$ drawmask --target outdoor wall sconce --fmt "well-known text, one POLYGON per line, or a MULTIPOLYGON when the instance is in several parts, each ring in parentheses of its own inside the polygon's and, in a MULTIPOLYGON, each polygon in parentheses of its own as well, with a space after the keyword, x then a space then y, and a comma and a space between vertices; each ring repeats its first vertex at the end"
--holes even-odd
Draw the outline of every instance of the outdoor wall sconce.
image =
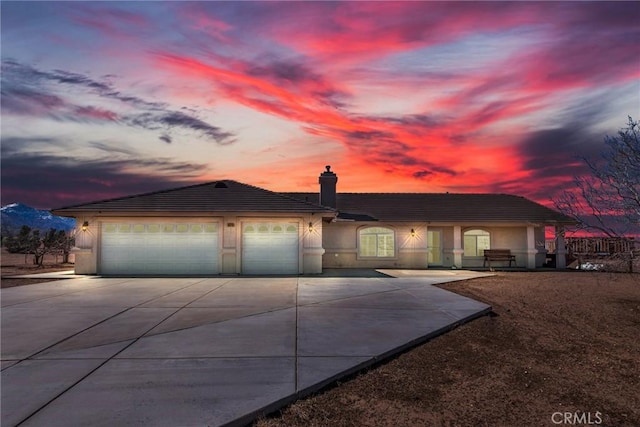
POLYGON ((81 227, 81 229, 83 232, 87 231, 89 225, 88 221, 84 221, 81 227))
POLYGON ((412 228, 410 231, 411 237, 415 237, 416 233, 415 229, 412 228))
POLYGON ((313 230, 313 223, 311 222, 309 222, 308 227, 309 232, 312 232, 313 230))

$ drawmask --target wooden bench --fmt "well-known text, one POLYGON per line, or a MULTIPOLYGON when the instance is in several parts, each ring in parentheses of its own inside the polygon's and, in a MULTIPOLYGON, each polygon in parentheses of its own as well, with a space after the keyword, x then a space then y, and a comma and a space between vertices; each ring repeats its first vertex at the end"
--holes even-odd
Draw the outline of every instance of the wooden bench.
POLYGON ((515 265, 516 259, 515 255, 512 255, 510 249, 484 249, 484 259, 483 266, 484 268, 488 262, 489 268, 491 268, 491 261, 509 261, 509 267, 511 267, 512 261, 515 265))

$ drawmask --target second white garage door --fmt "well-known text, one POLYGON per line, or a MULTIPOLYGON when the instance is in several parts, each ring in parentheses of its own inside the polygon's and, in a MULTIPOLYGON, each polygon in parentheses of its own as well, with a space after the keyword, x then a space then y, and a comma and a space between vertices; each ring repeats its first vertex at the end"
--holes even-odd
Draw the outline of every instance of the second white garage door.
POLYGON ((129 275, 204 275, 218 274, 218 223, 153 223, 133 222, 131 223, 106 223, 102 225, 100 261, 100 274, 129 275))
POLYGON ((297 222, 250 222, 243 223, 242 234, 242 273, 247 274, 299 274, 299 242, 298 233, 299 227, 297 222))

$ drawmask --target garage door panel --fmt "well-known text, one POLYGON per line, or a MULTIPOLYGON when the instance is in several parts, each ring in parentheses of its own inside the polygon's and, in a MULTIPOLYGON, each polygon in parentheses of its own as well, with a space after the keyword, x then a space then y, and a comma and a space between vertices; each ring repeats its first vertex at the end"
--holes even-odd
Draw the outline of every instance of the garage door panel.
POLYGON ((109 223, 102 226, 100 269, 102 274, 218 274, 218 226, 214 223, 181 223, 177 224, 109 223))
POLYGON ((248 274, 297 274, 299 270, 299 248, 298 223, 272 222, 252 222, 243 224, 242 247, 242 272, 248 274))

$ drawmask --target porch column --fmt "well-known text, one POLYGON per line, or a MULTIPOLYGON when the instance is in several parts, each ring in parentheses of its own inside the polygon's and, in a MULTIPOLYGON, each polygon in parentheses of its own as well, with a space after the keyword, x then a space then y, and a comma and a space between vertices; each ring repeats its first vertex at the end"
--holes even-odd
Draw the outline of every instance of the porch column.
MULTIPOLYGON (((419 264, 418 268, 429 268, 429 262, 430 254, 432 249, 430 245, 429 238, 428 225, 424 225, 424 231, 423 238, 424 243, 421 247, 426 247, 426 261, 423 257, 421 262, 417 263, 419 264)), ((420 256, 424 257, 424 253, 420 256)))
POLYGON ((535 236, 535 230, 534 226, 527 226, 527 269, 536 269, 536 255, 538 251, 536 247, 535 236))
POLYGON ((454 266, 458 268, 462 268, 462 256, 464 252, 462 245, 462 239, 461 226, 454 226, 453 233, 453 246, 454 266))
POLYGON ((556 242, 556 269, 566 269, 566 248, 564 236, 565 235, 565 231, 563 226, 556 226, 555 230, 556 242))

